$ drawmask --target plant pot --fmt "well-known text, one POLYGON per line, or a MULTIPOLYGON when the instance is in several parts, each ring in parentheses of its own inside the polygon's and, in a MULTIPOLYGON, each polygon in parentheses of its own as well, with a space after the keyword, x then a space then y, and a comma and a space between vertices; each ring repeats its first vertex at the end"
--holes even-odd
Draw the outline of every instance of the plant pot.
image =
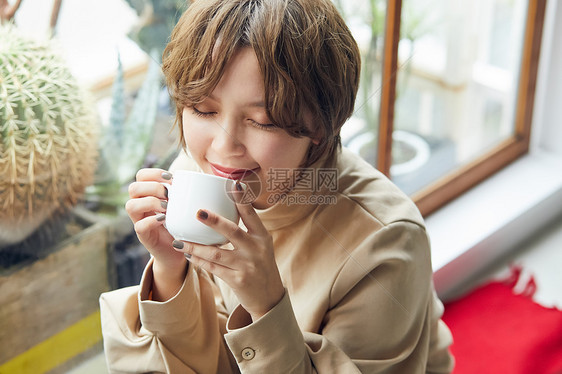
MULTIPOLYGON (((429 144, 420 136, 410 132, 399 130, 393 131, 393 138, 392 163, 390 172, 393 178, 399 178, 404 175, 414 172, 425 165, 429 160, 431 152, 429 144)), ((378 146, 376 142, 377 138, 374 131, 363 131, 351 139, 347 145, 349 149, 359 155, 372 165, 376 165, 377 159, 377 150, 378 146)))
MULTIPOLYGON (((409 195, 421 190, 456 168, 457 164, 456 146, 454 142, 449 139, 418 135, 412 132, 397 130, 393 131, 393 148, 392 153, 393 161, 390 171, 392 181, 403 191, 409 195)), ((376 136, 372 130, 368 131, 362 129, 352 136, 346 145, 349 149, 358 154, 372 165, 376 165, 377 157, 377 149, 376 136)))
POLYGON ((112 246, 123 217, 108 219, 75 209, 66 225, 68 237, 49 249, 42 258, 21 262, 8 268, 0 268, 0 290, 3 300, 0 304, 0 373, 24 372, 29 373, 62 373, 86 357, 101 351, 101 333, 98 298, 101 293, 114 288, 116 278, 113 261, 112 246))

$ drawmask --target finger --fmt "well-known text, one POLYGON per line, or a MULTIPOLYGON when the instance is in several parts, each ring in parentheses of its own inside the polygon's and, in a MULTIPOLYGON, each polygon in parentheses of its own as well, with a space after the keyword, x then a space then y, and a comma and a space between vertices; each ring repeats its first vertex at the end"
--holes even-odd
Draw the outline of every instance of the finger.
POLYGON ((224 266, 207 260, 203 258, 192 255, 186 255, 187 260, 194 265, 220 278, 226 282, 235 270, 229 268, 224 266))
POLYGON ((185 242, 178 240, 174 240, 173 246, 176 251, 186 254, 186 258, 194 257, 201 259, 213 264, 222 266, 226 268, 233 269, 233 265, 235 264, 235 257, 236 255, 233 250, 220 248, 217 246, 212 246, 189 242, 185 242))
POLYGON ((128 200, 125 205, 125 208, 129 216, 134 223, 142 219, 155 213, 162 213, 166 212, 167 205, 167 201, 159 199, 153 196, 146 196, 148 197, 137 198, 128 200))
POLYGON ((267 235, 268 231, 264 225, 252 204, 241 204, 237 203, 236 205, 241 218, 244 224, 248 230, 248 233, 252 234, 263 235, 267 235))
POLYGON ((168 171, 162 169, 156 168, 145 168, 139 170, 136 175, 136 181, 150 181, 165 182, 169 182, 172 178, 172 174, 168 171))
POLYGON ((161 227, 163 228, 163 224, 165 220, 165 214, 156 214, 158 215, 153 215, 142 219, 134 223, 134 229, 137 234, 139 238, 148 236, 151 231, 161 227))
POLYGON ((162 200, 167 200, 168 196, 167 190, 161 183, 153 181, 144 181, 140 182, 134 182, 129 185, 129 196, 133 199, 145 197, 152 196, 156 197, 162 200))
POLYGON ((222 235, 235 246, 239 246, 248 241, 247 234, 245 231, 236 224, 229 220, 219 215, 204 209, 200 209, 196 216, 198 220, 222 235))
POLYGON ((235 190, 231 191, 231 195, 236 204, 239 213, 241 218, 249 233, 254 233, 260 235, 264 235, 269 234, 251 203, 244 201, 245 192, 248 186, 242 187, 242 185, 238 180, 235 184, 235 190))

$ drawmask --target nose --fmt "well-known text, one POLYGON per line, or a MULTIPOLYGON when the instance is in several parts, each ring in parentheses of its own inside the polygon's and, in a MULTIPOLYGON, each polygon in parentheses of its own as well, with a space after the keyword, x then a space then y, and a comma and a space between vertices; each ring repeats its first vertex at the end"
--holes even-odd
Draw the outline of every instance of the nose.
POLYGON ((226 120, 221 123, 217 123, 216 129, 212 143, 212 147, 215 152, 223 156, 239 156, 243 155, 245 151, 245 147, 241 138, 236 122, 231 120, 226 120))

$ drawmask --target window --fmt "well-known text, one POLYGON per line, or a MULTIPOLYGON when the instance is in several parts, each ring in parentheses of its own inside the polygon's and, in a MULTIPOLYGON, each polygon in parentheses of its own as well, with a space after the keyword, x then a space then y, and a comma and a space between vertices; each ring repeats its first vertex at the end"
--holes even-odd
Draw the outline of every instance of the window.
POLYGON ((440 0, 371 0, 360 4, 339 4, 362 50, 363 58, 362 79, 355 118, 351 120, 342 139, 347 146, 375 165, 413 198, 424 215, 429 214, 527 152, 529 145, 532 110, 546 0, 479 0, 471 2, 440 0))

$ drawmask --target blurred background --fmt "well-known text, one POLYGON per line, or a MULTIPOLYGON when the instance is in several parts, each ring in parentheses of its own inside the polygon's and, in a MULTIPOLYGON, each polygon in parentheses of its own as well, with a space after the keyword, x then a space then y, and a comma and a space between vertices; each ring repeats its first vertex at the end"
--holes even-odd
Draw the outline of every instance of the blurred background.
MULTIPOLYGON (((137 240, 124 209, 128 187, 139 167, 168 167, 180 151, 174 121, 175 114, 160 72, 160 59, 171 30, 190 2, 175 0, 100 0, 92 3, 76 0, 0 0, 1 27, 0 42, 0 292, 4 299, 0 306, 0 373, 107 373, 102 351, 98 301, 100 292, 137 284, 149 256, 137 240)), ((520 261, 541 275, 542 291, 537 294, 544 304, 562 306, 552 286, 562 281, 552 264, 560 265, 562 240, 562 71, 562 6, 556 0, 334 0, 359 44, 363 59, 361 84, 354 115, 342 129, 343 144, 382 171, 416 202, 426 219, 432 245, 435 287, 445 301, 457 298, 481 282, 503 272, 509 263, 520 261)))

